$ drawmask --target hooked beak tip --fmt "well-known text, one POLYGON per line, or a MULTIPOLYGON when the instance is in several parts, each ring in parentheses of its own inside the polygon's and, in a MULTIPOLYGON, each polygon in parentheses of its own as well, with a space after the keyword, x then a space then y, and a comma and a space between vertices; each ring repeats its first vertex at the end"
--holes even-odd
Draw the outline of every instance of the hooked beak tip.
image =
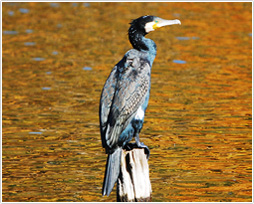
POLYGON ((176 22, 173 24, 177 24, 181 25, 181 21, 177 19, 173 20, 176 22))

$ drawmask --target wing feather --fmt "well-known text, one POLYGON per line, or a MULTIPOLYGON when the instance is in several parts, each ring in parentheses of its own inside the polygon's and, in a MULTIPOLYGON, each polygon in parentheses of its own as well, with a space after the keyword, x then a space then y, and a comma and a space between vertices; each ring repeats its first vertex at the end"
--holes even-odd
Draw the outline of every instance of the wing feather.
POLYGON ((119 137, 121 133, 127 126, 131 121, 135 114, 137 110, 144 102, 150 86, 150 65, 147 60, 144 59, 135 55, 127 55, 125 65, 127 65, 122 72, 120 78, 117 82, 115 92, 111 106, 108 118, 105 137, 105 141, 110 148, 114 147, 118 143, 119 137))
POLYGON ((104 148, 106 144, 105 137, 105 132, 107 125, 108 120, 108 116, 110 112, 110 109, 112 104, 118 77, 117 66, 115 66, 111 72, 106 82, 102 91, 100 102, 99 114, 100 120, 100 127, 101 135, 102 145, 104 148))

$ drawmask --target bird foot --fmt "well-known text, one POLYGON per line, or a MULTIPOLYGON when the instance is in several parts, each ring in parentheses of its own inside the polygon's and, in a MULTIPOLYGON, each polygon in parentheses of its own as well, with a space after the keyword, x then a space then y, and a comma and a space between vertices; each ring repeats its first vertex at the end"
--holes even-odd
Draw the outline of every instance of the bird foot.
POLYGON ((146 156, 147 154, 147 158, 148 160, 150 155, 150 151, 149 149, 144 143, 138 142, 136 143, 127 143, 124 147, 125 150, 129 151, 135 148, 140 148, 144 149, 146 156))
POLYGON ((136 142, 137 148, 143 148, 145 151, 146 156, 147 154, 147 159, 149 159, 150 153, 150 149, 149 151, 148 145, 147 147, 144 143, 140 142, 136 142))
POLYGON ((136 144, 132 143, 127 143, 124 147, 125 150, 129 151, 135 148, 136 146, 136 144))

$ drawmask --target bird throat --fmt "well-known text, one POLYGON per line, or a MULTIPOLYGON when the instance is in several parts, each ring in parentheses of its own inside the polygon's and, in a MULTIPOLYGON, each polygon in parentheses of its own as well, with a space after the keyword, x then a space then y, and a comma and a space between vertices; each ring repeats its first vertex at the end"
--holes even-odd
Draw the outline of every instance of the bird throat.
POLYGON ((145 32, 141 32, 130 28, 129 33, 129 39, 134 49, 136 49, 140 51, 150 52, 155 55, 156 55, 156 46, 154 42, 150 39, 143 37, 147 34, 145 32))
POLYGON ((129 39, 133 47, 134 48, 140 51, 149 51, 149 47, 147 46, 143 40, 144 37, 145 36, 137 32, 134 32, 136 33, 130 35, 129 33, 129 39))

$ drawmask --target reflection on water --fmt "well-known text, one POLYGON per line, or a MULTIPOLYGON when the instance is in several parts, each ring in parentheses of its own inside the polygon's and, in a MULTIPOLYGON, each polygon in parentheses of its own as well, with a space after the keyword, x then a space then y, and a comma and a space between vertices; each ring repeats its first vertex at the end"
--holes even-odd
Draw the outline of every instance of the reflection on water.
POLYGON ((50 3, 51 8, 52 7, 56 7, 56 8, 60 6, 59 3, 50 3))
POLYGON ((93 69, 90 67, 83 67, 83 70, 86 70, 89 71, 93 69))
POLYGON ((3 30, 3 34, 15 35, 19 33, 16 31, 9 31, 5 30, 4 32, 3 30))
POLYGON ((29 134, 42 134, 42 132, 29 132, 29 134))
POLYGON ((77 7, 78 5, 78 3, 72 3, 73 8, 74 7, 77 7))
POLYGON ((8 15, 13 16, 14 14, 14 12, 12 11, 8 11, 8 15))
POLYGON ((20 13, 24 13, 24 14, 29 12, 29 9, 21 8, 19 9, 20 13))
POLYGON ((185 64, 187 62, 183 60, 173 60, 173 63, 181 64, 185 64))
POLYGON ((86 7, 90 7, 90 3, 83 3, 83 6, 86 7))
POLYGON ((60 24, 57 24, 57 28, 62 28, 62 24, 58 23, 60 24))
POLYGON ((34 31, 30 29, 28 29, 24 31, 27 33, 32 33, 34 31))
POLYGON ((31 58, 35 61, 44 61, 45 59, 40 57, 31 58))
POLYGON ((195 40, 199 39, 199 37, 175 37, 179 40, 188 40, 192 39, 195 40))
POLYGON ((42 87, 42 90, 50 90, 52 88, 50 87, 42 87))
POLYGON ((158 53, 153 66, 151 95, 144 125, 140 138, 152 151, 149 159, 153 201, 185 201, 208 202, 217 201, 250 202, 252 198, 251 134, 252 118, 251 106, 252 92, 252 54, 251 3, 165 3, 100 3, 33 3, 3 2, 3 82, 2 89, 3 113, 2 118, 3 124, 2 183, 3 201, 10 202, 58 202, 74 201, 78 202, 95 201, 116 201, 115 189, 110 197, 102 197, 101 192, 106 156, 101 146, 98 119, 99 98, 104 82, 113 67, 130 47, 126 33, 128 29, 130 20, 149 13, 167 19, 179 18, 182 22, 181 26, 164 28, 147 35, 157 43, 158 53))
POLYGON ((53 51, 52 54, 54 55, 58 55, 58 51, 53 51))
POLYGON ((25 42, 24 45, 29 46, 33 46, 37 43, 33 42, 25 42))

